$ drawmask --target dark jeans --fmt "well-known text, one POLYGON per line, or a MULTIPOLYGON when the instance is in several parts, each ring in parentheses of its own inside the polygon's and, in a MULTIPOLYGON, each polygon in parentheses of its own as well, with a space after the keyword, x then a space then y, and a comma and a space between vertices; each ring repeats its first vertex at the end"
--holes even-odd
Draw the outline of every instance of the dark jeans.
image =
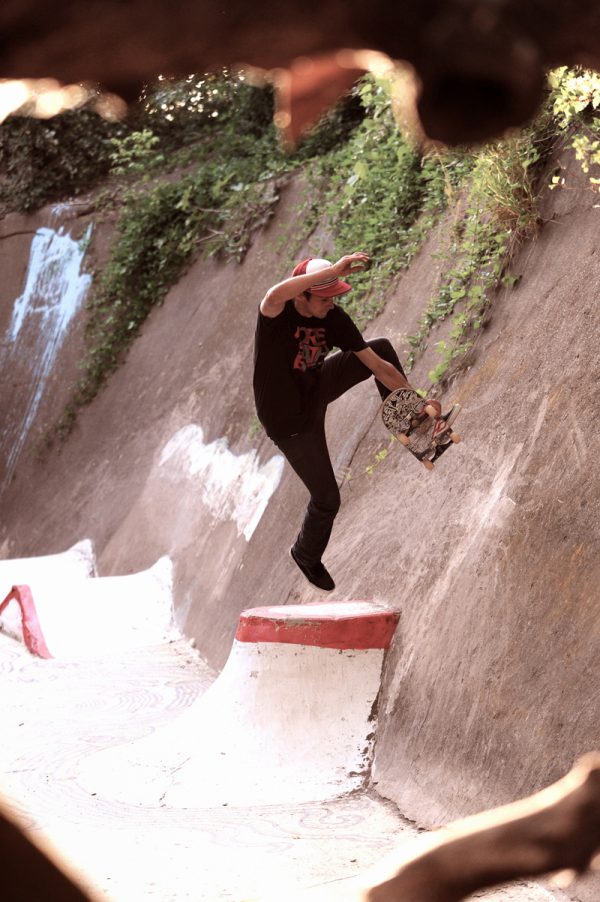
MULTIPOLYGON (((351 352, 337 352, 325 359, 321 373, 316 417, 310 429, 285 439, 277 440, 276 444, 310 492, 310 499, 302 526, 295 544, 296 555, 306 564, 313 564, 320 561, 330 538, 334 520, 340 507, 340 491, 333 471, 326 440, 324 424, 327 405, 354 386, 372 376, 372 372, 351 352)), ((377 338, 366 342, 380 357, 391 363, 404 375, 397 354, 387 338, 377 338)), ((390 391, 380 381, 374 380, 383 400, 390 391)))

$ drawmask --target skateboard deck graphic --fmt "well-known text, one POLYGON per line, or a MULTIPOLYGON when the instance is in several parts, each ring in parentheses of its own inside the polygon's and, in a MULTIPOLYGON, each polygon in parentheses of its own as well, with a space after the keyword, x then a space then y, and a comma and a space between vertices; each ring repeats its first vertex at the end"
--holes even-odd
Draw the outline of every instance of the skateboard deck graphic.
POLYGON ((453 444, 461 441, 460 436, 453 432, 452 424, 460 412, 461 406, 455 403, 446 414, 441 414, 441 407, 437 401, 425 401, 412 389, 396 389, 384 401, 381 411, 382 420, 387 429, 394 434, 403 445, 428 469, 433 469, 435 461, 453 444))

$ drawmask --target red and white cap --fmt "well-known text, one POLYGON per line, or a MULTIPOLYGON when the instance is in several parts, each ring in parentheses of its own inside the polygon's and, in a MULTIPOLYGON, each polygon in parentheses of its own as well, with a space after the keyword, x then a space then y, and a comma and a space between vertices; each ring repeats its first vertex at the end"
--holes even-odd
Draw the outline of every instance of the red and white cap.
MULTIPOLYGON (((344 294, 351 290, 351 286, 335 276, 330 276, 322 281, 315 284, 309 289, 310 293, 326 298, 333 297, 344 294)), ((321 258, 309 258, 297 264, 293 271, 292 276, 316 273, 332 266, 330 262, 321 258)))

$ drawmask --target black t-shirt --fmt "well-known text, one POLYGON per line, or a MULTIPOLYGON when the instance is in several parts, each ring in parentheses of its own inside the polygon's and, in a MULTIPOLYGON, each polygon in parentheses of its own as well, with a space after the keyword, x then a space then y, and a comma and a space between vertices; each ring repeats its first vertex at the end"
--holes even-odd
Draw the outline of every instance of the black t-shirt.
POLYGON ((259 310, 255 338, 254 367, 254 391, 257 414, 267 433, 273 439, 281 439, 302 431, 309 427, 316 411, 315 402, 321 368, 326 356, 334 346, 344 351, 361 351, 368 346, 351 318, 336 304, 324 318, 304 317, 297 312, 293 300, 289 300, 279 315, 273 318, 265 317, 259 310))

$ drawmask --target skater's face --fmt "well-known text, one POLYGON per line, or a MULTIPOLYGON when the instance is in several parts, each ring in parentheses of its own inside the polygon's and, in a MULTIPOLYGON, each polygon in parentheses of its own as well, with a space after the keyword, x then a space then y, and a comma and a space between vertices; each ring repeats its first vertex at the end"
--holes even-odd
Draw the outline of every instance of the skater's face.
POLYGON ((306 302, 306 304, 311 316, 324 319, 333 308, 336 297, 331 297, 325 298, 309 293, 306 302))

